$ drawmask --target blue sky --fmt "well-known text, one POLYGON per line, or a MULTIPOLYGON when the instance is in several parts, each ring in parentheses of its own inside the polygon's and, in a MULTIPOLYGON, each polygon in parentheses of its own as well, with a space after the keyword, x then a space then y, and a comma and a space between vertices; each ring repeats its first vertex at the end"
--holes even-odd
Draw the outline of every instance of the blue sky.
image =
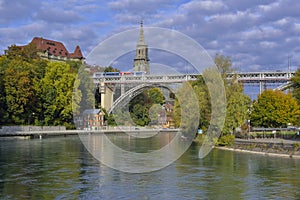
POLYGON ((213 56, 217 53, 231 57, 234 67, 241 71, 288 70, 288 57, 291 56, 292 69, 296 69, 300 64, 300 2, 296 0, 253 0, 249 1, 235 0, 215 0, 209 1, 189 0, 116 0, 112 1, 92 0, 80 1, 71 0, 0 0, 0 50, 1 54, 10 44, 25 45, 35 36, 56 40, 63 42, 69 51, 73 51, 76 45, 79 45, 86 56, 98 43, 112 35, 121 31, 138 27, 140 19, 144 19, 144 25, 174 29, 188 35, 200 44, 213 56))

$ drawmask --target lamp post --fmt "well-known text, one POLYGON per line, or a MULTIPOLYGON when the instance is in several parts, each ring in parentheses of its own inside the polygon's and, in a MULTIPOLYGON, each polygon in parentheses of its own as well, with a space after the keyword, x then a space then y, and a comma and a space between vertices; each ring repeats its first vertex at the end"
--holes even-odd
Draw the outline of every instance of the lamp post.
POLYGON ((248 122, 248 139, 250 139, 250 119, 246 122, 248 122))
POLYGON ((35 113, 34 112, 32 113, 33 125, 35 125, 35 113))

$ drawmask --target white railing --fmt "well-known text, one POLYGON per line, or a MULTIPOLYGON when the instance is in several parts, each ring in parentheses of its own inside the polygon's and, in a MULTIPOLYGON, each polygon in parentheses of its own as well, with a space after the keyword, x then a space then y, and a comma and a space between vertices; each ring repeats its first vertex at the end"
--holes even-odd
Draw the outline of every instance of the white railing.
MULTIPOLYGON (((196 80, 201 74, 176 74, 174 75, 148 75, 132 76, 128 75, 122 76, 97 76, 93 75, 93 79, 96 84, 100 82, 109 83, 119 84, 142 83, 178 83, 192 80, 196 80)), ((247 83, 271 82, 287 82, 294 74, 294 72, 242 72, 240 73, 236 73, 228 74, 227 76, 229 79, 237 75, 237 77, 240 82, 247 83)))

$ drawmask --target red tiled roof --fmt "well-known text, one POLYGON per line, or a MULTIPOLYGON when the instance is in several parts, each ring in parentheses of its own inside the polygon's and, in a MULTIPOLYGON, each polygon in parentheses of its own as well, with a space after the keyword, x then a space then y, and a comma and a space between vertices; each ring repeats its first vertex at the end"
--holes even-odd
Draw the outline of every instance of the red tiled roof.
POLYGON ((51 40, 46 39, 39 37, 34 37, 31 42, 31 43, 35 44, 37 48, 44 51, 48 51, 49 54, 56 56, 72 58, 82 59, 83 57, 79 46, 76 46, 74 53, 69 53, 63 43, 51 40))
POLYGON ((81 59, 83 58, 83 55, 82 55, 80 47, 77 45, 74 51, 74 53, 70 53, 70 57, 72 58, 76 58, 81 59))

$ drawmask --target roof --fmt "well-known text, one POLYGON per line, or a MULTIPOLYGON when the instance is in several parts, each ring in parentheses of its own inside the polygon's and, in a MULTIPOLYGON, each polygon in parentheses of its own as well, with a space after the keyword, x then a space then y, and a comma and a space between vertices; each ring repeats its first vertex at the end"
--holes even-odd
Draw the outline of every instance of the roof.
POLYGON ((79 46, 76 46, 74 53, 69 53, 63 43, 56 41, 47 39, 40 37, 34 37, 31 42, 31 43, 35 44, 37 48, 44 51, 48 51, 49 54, 56 56, 71 58, 76 59, 82 59, 84 58, 81 51, 79 46))
POLYGON ((85 111, 84 109, 83 115, 89 115, 94 114, 95 115, 100 113, 101 111, 101 109, 86 109, 85 111))

